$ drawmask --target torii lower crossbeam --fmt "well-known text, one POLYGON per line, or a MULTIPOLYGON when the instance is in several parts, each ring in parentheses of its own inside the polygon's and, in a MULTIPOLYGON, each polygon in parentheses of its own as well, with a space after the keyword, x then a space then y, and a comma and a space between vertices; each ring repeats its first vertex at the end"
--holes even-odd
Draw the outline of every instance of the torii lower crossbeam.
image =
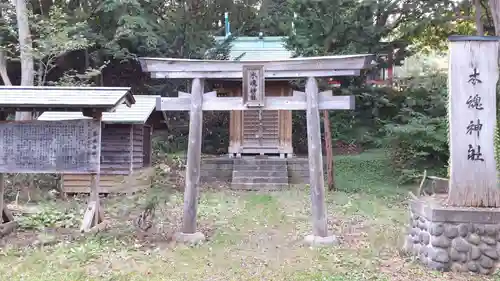
MULTIPOLYGON (((265 97, 265 103, 264 107, 254 108, 249 108, 244 105, 243 101, 243 97, 217 97, 215 92, 204 93, 202 97, 201 110, 206 111, 259 110, 307 110, 307 100, 305 92, 294 91, 292 96, 269 96, 265 97)), ((354 96, 333 96, 331 90, 319 93, 318 110, 350 110, 354 109, 354 96)), ((187 93, 179 92, 179 97, 157 98, 157 110, 164 111, 186 111, 190 110, 192 101, 191 95, 187 93)))
POLYGON ((293 96, 285 97, 265 97, 264 107, 249 108, 244 105, 242 97, 217 97, 215 92, 204 93, 202 79, 198 78, 193 79, 191 94, 180 92, 178 98, 157 98, 157 111, 190 111, 189 138, 187 157, 186 178, 184 200, 183 228, 176 236, 176 240, 183 242, 195 243, 205 239, 204 235, 196 231, 197 196, 199 191, 202 136, 202 127, 203 111, 259 110, 307 110, 307 123, 311 195, 313 222, 313 234, 306 237, 305 241, 311 245, 332 244, 336 242, 335 236, 328 236, 327 219, 324 194, 324 181, 319 110, 354 110, 354 96, 333 96, 331 91, 319 92, 315 77, 308 77, 305 92, 294 91, 293 96))

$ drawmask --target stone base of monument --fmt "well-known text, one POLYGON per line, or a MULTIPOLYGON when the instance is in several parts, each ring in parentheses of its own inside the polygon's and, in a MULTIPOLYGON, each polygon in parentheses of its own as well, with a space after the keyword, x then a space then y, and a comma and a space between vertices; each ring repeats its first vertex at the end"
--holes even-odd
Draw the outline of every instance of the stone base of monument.
POLYGON ((410 201, 410 226, 404 242, 403 251, 419 260, 423 265, 435 270, 444 271, 473 272, 483 274, 492 274, 499 262, 500 248, 500 209, 490 208, 460 208, 445 206, 443 197, 423 197, 410 201))

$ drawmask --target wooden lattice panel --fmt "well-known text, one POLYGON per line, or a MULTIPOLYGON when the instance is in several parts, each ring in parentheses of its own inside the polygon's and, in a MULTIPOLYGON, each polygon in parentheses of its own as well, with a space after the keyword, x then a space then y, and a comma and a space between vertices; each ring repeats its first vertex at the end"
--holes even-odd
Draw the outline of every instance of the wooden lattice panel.
POLYGON ((10 122, 0 123, 0 173, 61 173, 65 172, 78 173, 99 172, 100 122, 91 120, 69 120, 67 121, 43 121, 21 122, 10 122))
POLYGON ((256 148, 259 147, 279 147, 279 116, 277 110, 264 110, 259 112, 258 110, 248 110, 243 112, 244 123, 243 128, 243 133, 244 137, 242 145, 256 148))

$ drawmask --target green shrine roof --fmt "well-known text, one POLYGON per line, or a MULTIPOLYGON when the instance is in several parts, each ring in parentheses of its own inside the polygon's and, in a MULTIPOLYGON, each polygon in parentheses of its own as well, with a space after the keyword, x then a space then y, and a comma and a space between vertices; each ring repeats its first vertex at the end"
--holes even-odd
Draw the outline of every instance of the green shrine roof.
MULTIPOLYGON (((285 38, 287 37, 273 36, 255 37, 243 36, 234 39, 231 43, 230 59, 233 60, 244 54, 240 59, 241 61, 256 60, 272 60, 287 59, 292 57, 292 52, 286 49, 284 43, 285 38)), ((223 41, 225 39, 224 35, 215 37, 217 42, 223 41)))

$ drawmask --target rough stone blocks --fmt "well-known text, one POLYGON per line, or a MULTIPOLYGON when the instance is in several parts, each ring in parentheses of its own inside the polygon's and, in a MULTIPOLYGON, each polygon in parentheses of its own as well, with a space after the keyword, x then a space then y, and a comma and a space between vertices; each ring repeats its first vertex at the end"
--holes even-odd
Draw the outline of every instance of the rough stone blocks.
POLYGON ((469 271, 482 274, 492 274, 499 262, 500 248, 500 210, 487 208, 464 208, 446 207, 431 198, 422 198, 410 202, 410 224, 408 234, 406 235, 403 250, 416 258, 424 265, 435 270, 465 272, 469 271))

